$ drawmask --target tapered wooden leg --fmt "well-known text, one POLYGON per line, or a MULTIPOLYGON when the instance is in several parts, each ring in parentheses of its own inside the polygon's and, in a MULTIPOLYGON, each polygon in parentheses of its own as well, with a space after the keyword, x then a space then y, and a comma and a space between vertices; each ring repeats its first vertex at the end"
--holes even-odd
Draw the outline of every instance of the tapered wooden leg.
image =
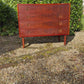
POLYGON ((22 43, 24 49, 24 38, 22 38, 22 43))
POLYGON ((64 45, 66 45, 66 34, 64 37, 64 45))
POLYGON ((60 43, 60 36, 58 36, 58 40, 60 43))

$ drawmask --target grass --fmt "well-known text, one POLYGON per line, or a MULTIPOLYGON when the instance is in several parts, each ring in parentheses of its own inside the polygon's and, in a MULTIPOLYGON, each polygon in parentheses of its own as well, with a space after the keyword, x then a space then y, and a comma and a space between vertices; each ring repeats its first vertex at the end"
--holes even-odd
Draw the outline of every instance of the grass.
MULTIPOLYGON (((24 64, 30 61, 32 61, 32 59, 38 59, 42 58, 46 57, 44 58, 49 57, 54 54, 58 54, 56 53, 61 51, 65 51, 69 50, 65 47, 59 47, 57 48, 49 48, 48 50, 48 47, 47 50, 44 50, 44 49, 41 51, 37 53, 34 54, 37 54, 33 56, 32 54, 30 55, 23 55, 19 57, 13 57, 15 58, 11 57, 6 57, 8 56, 4 57, 5 56, 1 57, 0 58, 0 69, 4 68, 7 67, 5 68, 12 66, 13 66, 13 67, 18 65, 20 63, 24 63, 24 64)), ((47 47, 50 45, 50 44, 47 44, 46 48, 47 47)))
POLYGON ((82 15, 82 19, 81 19, 83 27, 82 29, 84 30, 84 15, 82 15))
POLYGON ((82 44, 79 48, 80 53, 83 53, 84 55, 84 44, 82 44))

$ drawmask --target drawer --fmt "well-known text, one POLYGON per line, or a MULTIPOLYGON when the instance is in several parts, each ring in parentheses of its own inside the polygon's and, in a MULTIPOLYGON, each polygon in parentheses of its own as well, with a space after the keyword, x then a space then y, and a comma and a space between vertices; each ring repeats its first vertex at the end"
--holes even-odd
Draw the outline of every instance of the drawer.
POLYGON ((57 29, 56 28, 52 28, 42 29, 43 28, 39 29, 41 28, 37 29, 39 28, 33 29, 29 28, 31 29, 26 29, 24 34, 23 30, 22 32, 20 33, 25 35, 25 36, 29 35, 27 36, 40 36, 38 35, 42 36, 55 35, 57 34, 57 29))
POLYGON ((59 7, 58 18, 61 19, 69 19, 69 5, 65 4, 67 5, 60 5, 59 7))
POLYGON ((62 27, 58 29, 58 34, 63 35, 68 35, 69 33, 69 26, 67 27, 62 27))
POLYGON ((58 24, 60 28, 61 27, 68 27, 69 23, 69 21, 67 20, 59 20, 58 24))
POLYGON ((52 20, 48 21, 27 21, 21 22, 19 23, 20 27, 19 25, 20 29, 28 29, 32 28, 30 29, 35 28, 33 29, 37 28, 39 29, 40 28, 44 29, 51 28, 57 28, 58 26, 58 21, 56 19, 55 21, 52 20))

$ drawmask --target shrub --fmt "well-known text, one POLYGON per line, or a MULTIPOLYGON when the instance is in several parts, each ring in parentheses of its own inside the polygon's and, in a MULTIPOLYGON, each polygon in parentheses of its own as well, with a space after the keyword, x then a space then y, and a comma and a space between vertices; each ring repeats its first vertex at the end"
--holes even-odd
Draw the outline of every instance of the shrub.
MULTIPOLYGON (((1 0, 5 3, 4 6, 5 4, 9 5, 12 9, 12 11, 9 7, 5 6, 5 7, 6 8, 2 7, 7 11, 8 11, 12 12, 9 14, 8 12, 7 13, 5 11, 4 15, 6 13, 7 17, 8 16, 12 15, 16 15, 14 11, 13 12, 13 8, 17 13, 17 4, 20 3, 27 4, 25 3, 32 4, 39 4, 37 3, 41 4, 52 3, 71 3, 71 9, 70 22, 70 35, 73 35, 75 31, 80 31, 82 28, 81 20, 82 12, 82 7, 83 9, 82 2, 84 1, 80 0, 1 0)), ((17 20, 12 21, 14 19, 11 20, 13 24, 14 25, 16 24, 14 23, 13 22, 17 20)), ((9 26, 14 27, 16 26, 11 26, 13 25, 12 24, 9 26)), ((17 18, 15 16, 11 18, 17 18)), ((7 25, 4 25, 5 28, 7 25)), ((2 17, 5 18, 5 17, 6 16, 2 17)), ((3 30, 4 30, 4 29, 2 26, 3 30)), ((9 31, 10 33, 10 30, 9 31)))
POLYGON ((82 0, 70 0, 71 5, 71 9, 70 22, 70 27, 71 31, 70 29, 71 33, 76 31, 80 31, 82 28, 81 18, 82 16, 82 6, 83 8, 82 4, 82 0))
POLYGON ((1 36, 6 35, 15 35, 13 34, 17 33, 17 27, 16 29, 17 25, 17 17, 16 19, 17 15, 16 17, 16 11, 13 11, 15 10, 11 8, 6 4, 1 1, 0 2, 0 35, 3 35, 1 36))

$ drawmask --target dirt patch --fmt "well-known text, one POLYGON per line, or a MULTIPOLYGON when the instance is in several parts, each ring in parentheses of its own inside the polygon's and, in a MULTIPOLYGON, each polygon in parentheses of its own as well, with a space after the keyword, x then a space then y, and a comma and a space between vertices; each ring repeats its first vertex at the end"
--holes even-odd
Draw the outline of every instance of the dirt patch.
POLYGON ((61 37, 61 42, 58 42, 57 37, 44 37, 26 38, 25 41, 26 48, 23 49, 21 44, 21 40, 18 36, 8 37, 0 37, 0 83, 3 84, 83 84, 84 80, 84 38, 84 32, 82 31, 76 33, 75 36, 68 36, 67 39, 67 44, 65 47, 63 44, 63 37, 61 37))

